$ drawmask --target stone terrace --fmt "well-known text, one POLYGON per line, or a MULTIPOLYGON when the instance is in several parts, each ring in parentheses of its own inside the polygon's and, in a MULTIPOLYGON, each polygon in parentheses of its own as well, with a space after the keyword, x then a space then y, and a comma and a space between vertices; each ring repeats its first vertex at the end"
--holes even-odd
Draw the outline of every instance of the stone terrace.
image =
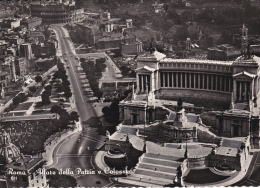
POLYGON ((139 182, 143 182, 152 183, 158 185, 164 185, 168 184, 173 183, 174 178, 176 175, 178 166, 180 166, 181 162, 179 162, 180 158, 165 155, 161 155, 150 153, 146 153, 141 156, 141 161, 137 164, 135 172, 129 176, 123 179, 128 179, 126 180, 131 181, 134 183, 139 182))

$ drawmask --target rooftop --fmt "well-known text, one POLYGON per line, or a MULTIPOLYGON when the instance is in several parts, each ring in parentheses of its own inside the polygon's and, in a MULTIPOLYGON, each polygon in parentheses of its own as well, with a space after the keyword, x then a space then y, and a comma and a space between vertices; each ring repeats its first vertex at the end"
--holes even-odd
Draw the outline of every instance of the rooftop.
POLYGON ((222 145, 220 147, 216 148, 216 154, 219 155, 233 156, 234 157, 236 156, 242 144, 245 140, 245 138, 243 137, 238 137, 236 138, 223 138, 222 143, 222 145))
POLYGON ((33 158, 26 156, 24 156, 23 159, 21 158, 6 165, 6 168, 11 168, 15 170, 21 171, 25 171, 30 170, 42 161, 43 158, 33 158))
POLYGON ((208 60, 192 59, 178 59, 168 58, 165 58, 159 62, 162 63, 167 63, 171 62, 176 63, 199 63, 212 64, 227 65, 232 65, 233 61, 224 61, 208 60))

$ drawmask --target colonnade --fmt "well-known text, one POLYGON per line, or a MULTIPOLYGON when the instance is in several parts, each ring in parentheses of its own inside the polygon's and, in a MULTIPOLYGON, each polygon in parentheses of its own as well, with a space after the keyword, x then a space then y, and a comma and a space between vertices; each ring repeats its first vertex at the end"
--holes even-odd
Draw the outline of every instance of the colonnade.
POLYGON ((202 73, 177 72, 160 72, 160 87, 165 88, 189 88, 198 89, 213 90, 227 92, 232 92, 233 83, 232 78, 231 76, 202 73))
POLYGON ((150 79, 150 75, 143 74, 139 74, 138 76, 139 78, 138 83, 139 81, 139 90, 142 92, 146 91, 146 89, 147 87, 149 92, 150 90, 150 83, 151 85, 150 79))
POLYGON ((237 85, 236 94, 236 99, 239 101, 245 101, 249 100, 250 97, 250 93, 253 93, 249 91, 252 90, 252 87, 249 81, 236 81, 236 87, 237 85))

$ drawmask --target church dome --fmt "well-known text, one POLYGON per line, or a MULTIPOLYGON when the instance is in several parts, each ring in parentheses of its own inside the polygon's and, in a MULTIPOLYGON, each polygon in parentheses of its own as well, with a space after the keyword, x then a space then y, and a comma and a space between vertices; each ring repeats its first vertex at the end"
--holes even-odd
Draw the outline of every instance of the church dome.
POLYGON ((10 135, 8 134, 4 131, 4 132, 1 136, 0 156, 0 163, 8 164, 9 163, 16 159, 20 156, 20 150, 15 145, 11 143, 10 135))

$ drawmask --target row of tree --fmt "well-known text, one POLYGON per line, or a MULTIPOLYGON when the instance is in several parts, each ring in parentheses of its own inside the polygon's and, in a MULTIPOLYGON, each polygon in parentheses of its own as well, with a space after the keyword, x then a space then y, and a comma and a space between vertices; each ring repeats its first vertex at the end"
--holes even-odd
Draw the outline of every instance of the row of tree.
POLYGON ((26 97, 25 93, 20 93, 12 99, 12 103, 9 105, 10 106, 4 109, 4 112, 8 112, 13 110, 18 107, 20 103, 25 102, 27 99, 27 95, 26 97))
POLYGON ((68 76, 66 75, 66 71, 63 63, 59 62, 57 63, 58 71, 55 72, 53 76, 53 80, 60 79, 61 79, 62 82, 57 84, 56 87, 57 87, 57 91, 60 92, 64 92, 64 97, 68 99, 69 98, 73 95, 72 94, 70 87, 70 83, 68 79, 68 76))
POLYGON ((99 99, 102 97, 103 93, 99 88, 99 84, 98 80, 102 77, 102 72, 105 70, 106 66, 105 61, 107 60, 104 58, 96 59, 96 61, 95 62, 90 60, 88 61, 87 62, 85 58, 80 58, 80 60, 83 70, 86 74, 86 76, 89 82, 91 88, 95 96, 99 99))
POLYGON ((65 124, 69 122, 69 121, 73 121, 74 124, 75 121, 79 121, 79 116, 77 112, 73 111, 69 114, 66 110, 61 108, 62 107, 58 105, 54 105, 51 109, 50 111, 51 113, 55 113, 56 114, 56 118, 58 114, 60 118, 58 119, 61 121, 65 124))

